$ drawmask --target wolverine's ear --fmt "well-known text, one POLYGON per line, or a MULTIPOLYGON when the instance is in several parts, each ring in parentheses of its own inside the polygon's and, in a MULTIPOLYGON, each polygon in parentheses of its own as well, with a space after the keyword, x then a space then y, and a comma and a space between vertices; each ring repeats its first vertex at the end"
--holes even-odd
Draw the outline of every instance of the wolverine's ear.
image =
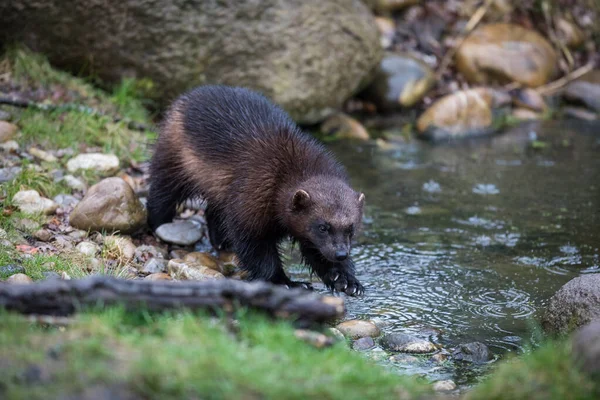
POLYGON ((308 207, 310 203, 310 196, 306 191, 302 190, 297 190, 295 194, 294 195, 292 202, 292 206, 293 210, 298 211, 299 211, 308 207))
POLYGON ((364 205, 365 197, 364 193, 360 193, 359 197, 358 198, 359 206, 362 207, 364 205))

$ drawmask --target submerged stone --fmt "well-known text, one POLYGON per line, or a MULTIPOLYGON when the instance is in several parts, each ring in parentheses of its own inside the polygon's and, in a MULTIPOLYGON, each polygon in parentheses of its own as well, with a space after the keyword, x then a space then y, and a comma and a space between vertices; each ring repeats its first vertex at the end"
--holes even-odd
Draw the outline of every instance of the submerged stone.
POLYGON ((434 344, 428 341, 403 333, 392 333, 384 336, 381 340, 381 344, 385 349, 393 351, 417 354, 430 353, 436 350, 436 348, 434 344))
POLYGON ((456 361, 461 361, 473 363, 477 364, 480 363, 484 363, 492 359, 492 354, 489 349, 485 344, 478 342, 473 342, 471 343, 461 344, 453 351, 452 356, 456 361))

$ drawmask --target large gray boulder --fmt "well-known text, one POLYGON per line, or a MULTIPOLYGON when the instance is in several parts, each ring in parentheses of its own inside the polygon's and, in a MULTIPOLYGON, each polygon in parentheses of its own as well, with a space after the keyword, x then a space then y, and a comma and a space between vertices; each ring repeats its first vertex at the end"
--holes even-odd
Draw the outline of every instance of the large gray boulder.
POLYGON ((21 41, 33 49, 45 53, 53 64, 79 71, 87 66, 104 81, 114 82, 128 76, 150 78, 156 83, 158 97, 165 102, 196 84, 221 83, 258 89, 283 106, 298 122, 311 123, 321 120, 363 85, 381 58, 382 52, 379 42, 379 34, 370 11, 360 0, 244 0, 224 2, 193 0, 126 0, 116 1, 94 0, 16 0, 0 2, 0 40, 21 41))
POLYGON ((592 321, 600 320, 600 274, 586 274, 571 280, 559 289, 550 300, 542 322, 543 327, 547 332, 557 334, 567 334, 584 325, 592 321))

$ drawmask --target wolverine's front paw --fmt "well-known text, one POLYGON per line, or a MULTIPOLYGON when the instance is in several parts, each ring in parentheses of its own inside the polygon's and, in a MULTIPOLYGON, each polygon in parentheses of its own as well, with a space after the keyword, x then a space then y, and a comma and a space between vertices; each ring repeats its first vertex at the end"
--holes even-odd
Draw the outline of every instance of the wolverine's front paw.
POLYGON ((362 296, 365 290, 363 285, 350 273, 341 269, 333 268, 327 274, 324 278, 323 281, 329 289, 345 293, 351 296, 362 296))

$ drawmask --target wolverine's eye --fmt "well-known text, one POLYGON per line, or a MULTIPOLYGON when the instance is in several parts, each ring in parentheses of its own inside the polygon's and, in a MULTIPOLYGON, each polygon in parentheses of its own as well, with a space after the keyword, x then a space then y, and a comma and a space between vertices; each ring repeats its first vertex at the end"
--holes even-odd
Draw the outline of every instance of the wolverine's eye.
POLYGON ((348 234, 351 238, 354 234, 354 225, 350 225, 348 229, 348 234))
POLYGON ((318 228, 319 232, 324 233, 326 233, 328 231, 328 227, 326 225, 322 224, 318 226, 318 228))

